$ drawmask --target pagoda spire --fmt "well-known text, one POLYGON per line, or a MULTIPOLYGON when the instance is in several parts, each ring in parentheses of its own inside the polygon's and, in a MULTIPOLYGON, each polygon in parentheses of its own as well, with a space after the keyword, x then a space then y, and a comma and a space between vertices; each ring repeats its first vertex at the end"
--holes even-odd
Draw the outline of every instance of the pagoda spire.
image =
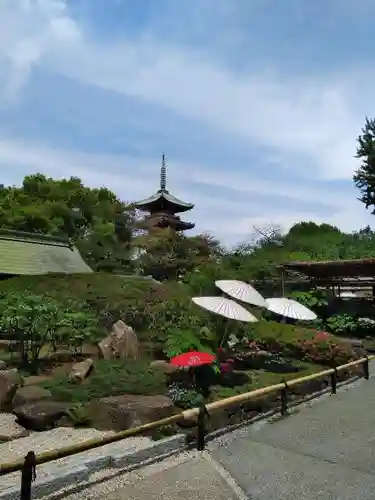
POLYGON ((164 192, 168 191, 166 189, 166 169, 165 156, 163 152, 162 157, 162 163, 160 175, 160 191, 164 192))

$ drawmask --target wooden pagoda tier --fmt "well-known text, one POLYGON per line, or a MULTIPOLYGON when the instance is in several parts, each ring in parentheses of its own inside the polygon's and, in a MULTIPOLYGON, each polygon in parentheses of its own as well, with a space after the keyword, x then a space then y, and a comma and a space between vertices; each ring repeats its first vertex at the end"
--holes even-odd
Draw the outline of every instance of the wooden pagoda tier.
POLYGON ((163 155, 160 179, 160 189, 150 197, 135 203, 135 207, 140 210, 148 213, 141 223, 142 227, 149 230, 158 229, 168 229, 176 231, 182 231, 194 228, 196 224, 183 221, 175 214, 188 211, 194 208, 194 204, 188 203, 181 200, 172 195, 166 188, 166 172, 165 159, 163 155))

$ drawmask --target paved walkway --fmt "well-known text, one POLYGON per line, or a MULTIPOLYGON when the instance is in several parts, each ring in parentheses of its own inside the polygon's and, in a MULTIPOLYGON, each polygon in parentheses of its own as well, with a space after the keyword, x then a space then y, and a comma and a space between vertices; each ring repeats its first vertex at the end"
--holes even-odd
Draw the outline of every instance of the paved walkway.
MULTIPOLYGON (((107 484, 103 483, 92 489, 65 498, 71 500, 99 498, 109 500, 206 500, 215 498, 219 500, 251 499, 258 500, 311 500, 319 498, 341 500, 373 500, 375 496, 375 376, 368 381, 360 381, 356 385, 339 390, 337 396, 327 396, 307 406, 300 407, 296 414, 273 423, 258 424, 232 433, 210 443, 204 453, 194 452, 186 453, 140 471, 129 473, 107 484)), ((375 363, 370 368, 375 374, 375 363)))

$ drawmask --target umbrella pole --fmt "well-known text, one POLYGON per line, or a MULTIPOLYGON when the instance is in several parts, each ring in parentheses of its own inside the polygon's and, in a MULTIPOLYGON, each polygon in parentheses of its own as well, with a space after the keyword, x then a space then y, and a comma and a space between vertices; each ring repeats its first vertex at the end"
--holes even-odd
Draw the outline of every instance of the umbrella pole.
POLYGON ((224 334, 220 342, 220 343, 219 347, 221 348, 227 335, 228 326, 228 322, 226 320, 225 325, 224 334))

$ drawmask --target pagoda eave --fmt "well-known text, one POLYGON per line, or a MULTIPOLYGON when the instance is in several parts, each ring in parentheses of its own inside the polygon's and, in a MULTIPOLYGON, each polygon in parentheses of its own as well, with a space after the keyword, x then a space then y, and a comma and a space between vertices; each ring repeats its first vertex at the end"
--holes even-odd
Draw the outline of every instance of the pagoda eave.
POLYGON ((174 213, 179 213, 183 212, 188 211, 194 208, 194 204, 187 203, 180 200, 171 195, 167 192, 160 191, 148 198, 135 203, 135 207, 140 210, 146 212, 157 212, 165 210, 174 213))
POLYGON ((195 223, 183 222, 181 220, 181 222, 175 225, 175 230, 178 231, 183 231, 187 230, 192 229, 195 227, 195 223))

